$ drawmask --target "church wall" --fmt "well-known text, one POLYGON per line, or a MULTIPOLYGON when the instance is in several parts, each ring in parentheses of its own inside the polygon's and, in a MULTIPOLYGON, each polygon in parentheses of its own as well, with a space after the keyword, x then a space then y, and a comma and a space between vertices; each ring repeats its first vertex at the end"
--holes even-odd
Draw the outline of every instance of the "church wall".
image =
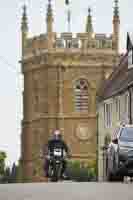
POLYGON ((94 118, 90 118, 81 116, 79 117, 71 117, 67 119, 64 119, 64 138, 67 142, 71 149, 73 158, 84 158, 89 159, 87 158, 92 158, 94 159, 96 155, 96 119, 94 118))
MULTIPOLYGON (((22 155, 23 161, 28 155, 31 160, 24 161, 24 172, 25 176, 29 171, 31 177, 37 176, 35 175, 43 176, 43 161, 39 158, 39 154, 43 147, 51 136, 54 130, 58 128, 63 132, 64 138, 70 147, 72 154, 72 158, 75 159, 85 160, 87 162, 90 160, 95 160, 97 156, 96 152, 97 140, 97 130, 96 107, 96 93, 98 89, 99 85, 101 81, 102 73, 100 65, 100 58, 99 61, 99 66, 89 66, 80 66, 77 62, 77 66, 65 66, 55 65, 42 65, 41 66, 39 62, 32 65, 31 70, 29 68, 24 74, 24 122, 30 122, 30 126, 23 129, 22 148, 24 152, 22 155), (81 78, 86 80, 88 84, 88 105, 89 103, 88 111, 84 113, 76 111, 74 102, 75 94, 74 90, 75 82, 81 78)), ((69 57, 67 57, 68 63, 69 61, 69 57)))

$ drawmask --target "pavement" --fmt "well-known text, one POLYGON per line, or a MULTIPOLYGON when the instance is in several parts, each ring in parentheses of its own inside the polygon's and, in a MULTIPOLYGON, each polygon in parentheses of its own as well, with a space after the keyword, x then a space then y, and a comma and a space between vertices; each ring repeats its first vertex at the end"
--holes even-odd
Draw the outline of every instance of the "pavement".
POLYGON ((11 184, 1 184, 0 187, 0 200, 133 200, 133 184, 117 183, 96 183, 90 182, 86 183, 64 182, 60 183, 43 183, 11 184))

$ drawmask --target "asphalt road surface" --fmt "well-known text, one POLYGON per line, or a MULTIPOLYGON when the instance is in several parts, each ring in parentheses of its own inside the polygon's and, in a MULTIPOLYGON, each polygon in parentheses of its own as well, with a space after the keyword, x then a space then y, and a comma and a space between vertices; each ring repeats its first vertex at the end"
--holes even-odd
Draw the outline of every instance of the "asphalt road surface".
POLYGON ((0 200, 133 200, 133 184, 117 183, 74 183, 67 182, 69 183, 40 183, 18 184, 6 184, 0 185, 0 200))

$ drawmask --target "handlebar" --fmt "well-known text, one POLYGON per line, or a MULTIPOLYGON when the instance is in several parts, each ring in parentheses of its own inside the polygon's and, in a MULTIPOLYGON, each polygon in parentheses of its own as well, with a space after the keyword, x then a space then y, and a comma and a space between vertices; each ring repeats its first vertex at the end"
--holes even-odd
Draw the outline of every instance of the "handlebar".
MULTIPOLYGON (((71 158, 71 156, 70 155, 66 155, 62 157, 64 158, 63 159, 67 160, 71 158)), ((48 154, 45 156, 49 161, 52 157, 54 157, 48 154)))

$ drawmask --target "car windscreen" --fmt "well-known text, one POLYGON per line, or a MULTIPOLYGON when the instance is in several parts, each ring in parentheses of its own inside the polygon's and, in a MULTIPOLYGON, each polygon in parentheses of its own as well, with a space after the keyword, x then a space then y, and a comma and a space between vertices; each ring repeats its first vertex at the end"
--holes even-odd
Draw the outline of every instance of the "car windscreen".
POLYGON ((124 127, 121 131, 120 138, 120 140, 133 141, 133 127, 127 127, 125 129, 124 127))

